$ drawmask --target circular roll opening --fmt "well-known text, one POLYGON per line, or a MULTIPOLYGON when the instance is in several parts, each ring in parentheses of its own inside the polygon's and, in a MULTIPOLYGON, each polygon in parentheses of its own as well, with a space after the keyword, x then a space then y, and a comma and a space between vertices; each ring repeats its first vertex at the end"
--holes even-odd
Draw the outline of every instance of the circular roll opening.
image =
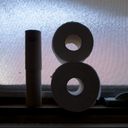
POLYGON ((70 35, 66 38, 65 43, 66 48, 72 51, 76 51, 80 49, 82 42, 81 38, 77 35, 71 34, 73 35, 70 35))
POLYGON ((70 94, 74 96, 79 96, 77 95, 81 94, 84 89, 84 86, 82 82, 79 78, 73 78, 69 80, 67 84, 67 90, 70 94))

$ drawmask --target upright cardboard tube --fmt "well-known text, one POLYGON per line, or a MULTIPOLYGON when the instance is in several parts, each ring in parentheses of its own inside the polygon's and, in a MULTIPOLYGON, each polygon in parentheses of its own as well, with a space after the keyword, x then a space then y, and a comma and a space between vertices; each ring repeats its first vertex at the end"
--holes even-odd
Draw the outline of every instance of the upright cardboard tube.
POLYGON ((26 85, 27 89, 26 94, 26 105, 29 107, 37 107, 41 106, 42 102, 41 104, 42 99, 41 94, 41 32, 36 30, 28 30, 26 31, 25 32, 25 60, 26 76, 26 85))

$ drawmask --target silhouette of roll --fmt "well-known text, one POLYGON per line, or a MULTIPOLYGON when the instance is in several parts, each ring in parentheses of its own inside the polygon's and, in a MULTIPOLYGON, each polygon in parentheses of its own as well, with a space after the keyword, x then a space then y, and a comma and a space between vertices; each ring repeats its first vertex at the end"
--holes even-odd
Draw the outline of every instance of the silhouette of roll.
MULTIPOLYGON (((55 33, 53 38, 52 45, 53 51, 57 57, 60 61, 69 62, 77 62, 82 61, 87 58, 90 54, 92 50, 93 46, 93 37, 89 29, 85 26, 79 23, 75 22, 69 22, 67 23, 66 23, 59 27, 55 33), (81 40, 81 44, 80 48, 74 51, 72 51, 65 46, 65 42, 66 40, 70 35, 74 35, 78 36, 81 40)), ((73 43, 75 43, 74 41, 73 43)))
POLYGON ((42 102, 41 91, 41 66, 42 68, 41 59, 41 32, 37 30, 28 30, 26 31, 25 32, 25 60, 26 76, 26 105, 29 107, 37 107, 41 106, 42 102))
POLYGON ((53 75, 51 85, 54 98, 57 103, 63 108, 70 111, 77 112, 81 112, 87 109, 92 106, 95 102, 97 98, 99 93, 100 83, 98 76, 95 70, 90 66, 86 64, 81 63, 77 62, 79 63, 66 63, 56 69, 55 73, 53 75), (75 78, 81 81, 82 87, 83 85, 82 89, 79 89, 75 92, 77 93, 76 95, 70 94, 67 88, 67 84, 70 79, 73 79, 71 78, 75 78))

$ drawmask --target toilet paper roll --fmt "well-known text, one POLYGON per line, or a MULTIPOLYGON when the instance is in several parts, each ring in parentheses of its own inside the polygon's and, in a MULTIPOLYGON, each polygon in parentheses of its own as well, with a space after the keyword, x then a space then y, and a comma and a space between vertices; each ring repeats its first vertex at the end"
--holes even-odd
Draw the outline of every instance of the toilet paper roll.
POLYGON ((86 64, 80 63, 68 63, 64 64, 57 69, 53 75, 51 85, 54 98, 57 103, 63 108, 70 111, 76 112, 80 112, 85 110, 92 106, 95 102, 97 98, 99 93, 100 83, 98 76, 95 70, 90 66, 86 64), (81 89, 77 89, 82 92, 79 92, 79 94, 77 90, 77 95, 70 94, 67 88, 67 84, 70 79, 73 79, 71 78, 76 78, 80 80, 82 83, 83 88, 81 89))
MULTIPOLYGON (((66 62, 70 61, 71 62, 82 61, 87 58, 90 54, 92 50, 93 46, 93 37, 89 29, 85 26, 77 22, 70 22, 66 23, 59 27, 55 33, 53 39, 52 43, 52 47, 53 51, 57 57, 61 62, 66 62), (80 37, 81 41, 81 45, 80 48, 74 51, 69 50, 71 49, 66 48, 65 43, 66 39, 71 35, 75 35, 79 37, 80 37)), ((74 42, 73 42, 74 44, 76 43, 74 42)))

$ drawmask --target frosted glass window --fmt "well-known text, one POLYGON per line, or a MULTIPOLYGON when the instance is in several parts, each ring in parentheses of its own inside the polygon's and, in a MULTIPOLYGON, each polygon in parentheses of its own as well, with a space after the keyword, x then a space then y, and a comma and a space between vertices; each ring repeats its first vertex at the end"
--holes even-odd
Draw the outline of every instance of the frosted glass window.
POLYGON ((66 22, 73 21, 79 22, 87 26, 91 31, 93 35, 94 39, 94 47, 90 56, 84 62, 94 67, 98 74, 102 85, 123 85, 128 85, 128 72, 127 68, 128 64, 128 10, 128 0, 1 0, 0 3, 0 84, 25 84, 25 61, 24 55, 25 49, 24 44, 25 30, 30 29, 36 29, 42 31, 42 84, 51 84, 51 77, 56 68, 61 65, 56 58, 52 51, 51 45, 53 36, 55 32, 58 27, 66 22))

